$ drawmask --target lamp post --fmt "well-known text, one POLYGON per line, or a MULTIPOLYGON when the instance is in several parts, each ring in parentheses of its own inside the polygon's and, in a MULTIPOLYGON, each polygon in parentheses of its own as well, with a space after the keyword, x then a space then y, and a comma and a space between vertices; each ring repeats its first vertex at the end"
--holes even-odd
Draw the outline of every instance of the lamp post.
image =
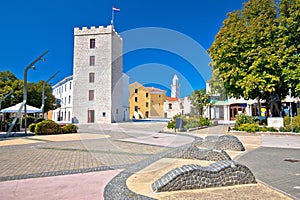
POLYGON ((59 71, 58 71, 50 77, 47 81, 43 83, 42 94, 42 104, 41 108, 42 112, 42 118, 44 118, 44 111, 45 97, 45 85, 59 73, 59 71))
POLYGON ((36 69, 35 68, 33 65, 40 60, 43 60, 44 62, 43 56, 47 54, 49 52, 47 51, 46 51, 35 60, 26 67, 24 71, 24 84, 23 88, 24 90, 23 95, 24 111, 24 121, 25 131, 25 135, 27 135, 27 111, 26 107, 27 97, 27 73, 30 68, 36 69))
POLYGON ((291 93, 291 89, 289 89, 289 94, 286 99, 287 100, 285 101, 290 103, 289 113, 290 111, 290 120, 291 132, 293 132, 292 123, 292 103, 293 101, 291 93))
POLYGON ((293 118, 292 112, 293 114, 292 109, 292 102, 293 102, 291 93, 291 89, 289 89, 290 103, 290 120, 291 132, 293 132, 292 121, 292 116, 293 118))

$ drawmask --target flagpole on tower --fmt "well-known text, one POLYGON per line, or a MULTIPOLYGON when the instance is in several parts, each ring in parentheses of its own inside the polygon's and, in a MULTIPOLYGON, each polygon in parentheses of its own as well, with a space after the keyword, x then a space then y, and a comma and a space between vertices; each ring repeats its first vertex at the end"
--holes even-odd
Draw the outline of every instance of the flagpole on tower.
POLYGON ((113 8, 115 7, 112 7, 112 12, 111 25, 114 26, 114 9, 113 8))
POLYGON ((114 12, 120 12, 120 9, 113 6, 112 7, 112 14, 111 25, 114 26, 114 12))

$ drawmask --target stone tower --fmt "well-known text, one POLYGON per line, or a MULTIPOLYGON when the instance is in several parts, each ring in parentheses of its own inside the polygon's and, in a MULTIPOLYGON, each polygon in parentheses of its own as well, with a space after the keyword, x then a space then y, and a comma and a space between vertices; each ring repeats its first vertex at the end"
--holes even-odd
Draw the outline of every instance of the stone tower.
POLYGON ((99 26, 98 28, 94 27, 88 28, 87 27, 79 28, 74 28, 74 43, 73 78, 73 117, 76 117, 79 123, 107 123, 123 121, 125 117, 125 111, 123 110, 129 108, 123 105, 124 101, 123 88, 125 80, 123 80, 122 57, 122 39, 114 29, 112 25, 107 27, 99 26))
POLYGON ((175 74, 172 80, 171 89, 171 97, 176 98, 180 98, 180 89, 179 80, 176 74, 175 74))

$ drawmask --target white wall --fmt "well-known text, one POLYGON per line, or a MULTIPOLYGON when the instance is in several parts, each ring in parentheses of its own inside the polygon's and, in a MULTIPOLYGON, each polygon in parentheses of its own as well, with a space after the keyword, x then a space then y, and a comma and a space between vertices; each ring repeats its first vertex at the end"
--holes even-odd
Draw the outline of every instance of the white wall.
POLYGON ((73 80, 72 76, 69 76, 64 79, 52 87, 53 91, 52 92, 56 99, 59 99, 61 103, 60 102, 61 107, 54 110, 52 116, 52 120, 57 122, 64 123, 71 123, 73 115, 72 103, 73 99, 73 80))

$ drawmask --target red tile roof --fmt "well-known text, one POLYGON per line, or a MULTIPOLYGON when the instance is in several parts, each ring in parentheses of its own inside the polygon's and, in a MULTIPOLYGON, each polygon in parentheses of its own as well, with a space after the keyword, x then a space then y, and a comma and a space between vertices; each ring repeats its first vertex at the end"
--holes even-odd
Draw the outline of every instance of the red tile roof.
POLYGON ((168 101, 178 101, 178 98, 170 97, 169 97, 164 98, 168 101))

